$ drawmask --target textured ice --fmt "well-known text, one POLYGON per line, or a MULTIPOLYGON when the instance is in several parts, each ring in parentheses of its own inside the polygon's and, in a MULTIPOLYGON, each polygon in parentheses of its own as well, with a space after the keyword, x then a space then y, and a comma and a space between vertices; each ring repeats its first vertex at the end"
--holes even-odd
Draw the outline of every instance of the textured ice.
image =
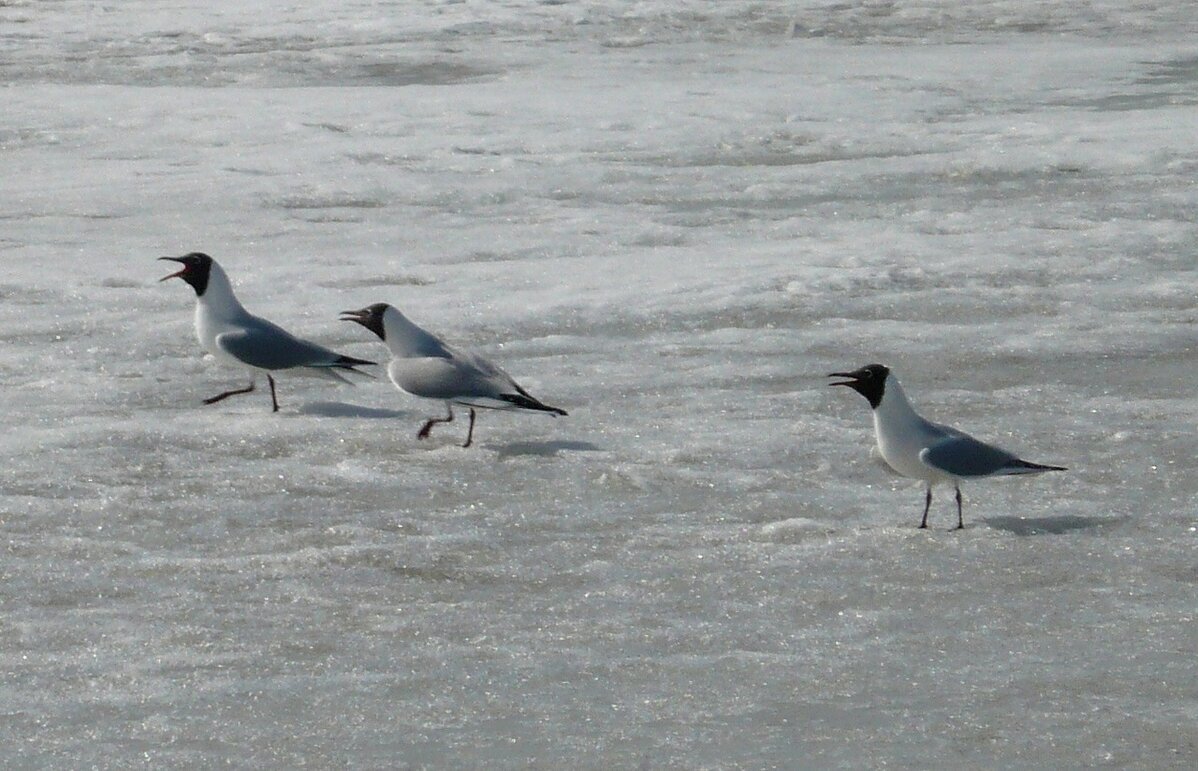
POLYGON ((1195 192, 1198 65, 1193 8, 1186 2, 432 2, 16 2, 0 3, 0 464, 0 744, 12 766, 699 767, 1192 767, 1198 762, 1195 591, 1198 586, 1195 192), (282 374, 278 415, 263 392, 204 408, 199 401, 244 380, 203 357, 191 333, 192 295, 154 257, 207 250, 227 267, 246 306, 303 336, 366 359, 385 351, 337 312, 386 301, 456 345, 477 348, 570 418, 484 414, 468 451, 461 422, 414 440, 428 409, 380 380, 340 389, 282 374), (923 493, 875 461, 867 405, 823 375, 877 360, 892 366, 923 413, 1069 473, 966 485, 966 530, 956 534, 951 496, 940 490, 927 532, 916 530, 923 493))

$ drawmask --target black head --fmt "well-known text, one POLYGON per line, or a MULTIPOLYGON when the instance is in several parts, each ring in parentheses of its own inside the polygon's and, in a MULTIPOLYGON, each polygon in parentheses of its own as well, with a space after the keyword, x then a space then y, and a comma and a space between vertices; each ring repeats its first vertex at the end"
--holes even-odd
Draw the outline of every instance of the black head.
POLYGON ((383 314, 390 306, 385 303, 376 303, 362 309, 354 311, 343 311, 340 320, 356 322, 376 334, 382 340, 386 340, 383 322, 383 314))
POLYGON ((886 381, 890 372, 886 366, 879 364, 871 364, 851 372, 837 373, 831 373, 829 377, 847 378, 847 381, 831 383, 832 386, 847 386, 858 392, 868 400, 872 408, 877 409, 883 397, 886 381))
POLYGON ((210 256, 197 252, 193 252, 181 257, 163 257, 158 259, 177 262, 183 265, 182 269, 177 272, 164 277, 159 281, 165 281, 172 278, 180 278, 192 286, 198 296, 202 296, 207 288, 213 260, 210 256))

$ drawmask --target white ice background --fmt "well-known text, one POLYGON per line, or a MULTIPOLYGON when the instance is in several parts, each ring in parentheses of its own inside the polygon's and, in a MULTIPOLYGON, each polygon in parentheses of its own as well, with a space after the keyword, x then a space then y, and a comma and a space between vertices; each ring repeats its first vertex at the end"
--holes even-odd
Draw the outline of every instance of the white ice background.
POLYGON ((1198 396, 1198 186, 1198 19, 1190 2, 919 1, 263 2, 5 0, 0 7, 0 738, 6 765, 33 766, 651 768, 1195 766, 1198 762, 1198 396), (415 430, 441 408, 401 395, 384 378, 344 389, 282 373, 278 415, 263 390, 205 408, 200 400, 246 380, 203 356, 190 328, 194 294, 154 258, 195 250, 222 261, 249 309, 352 356, 383 357, 384 348, 337 312, 386 301, 457 345, 479 349, 569 418, 483 414, 470 450, 460 420, 418 443, 415 430), (868 404, 824 375, 878 360, 891 366, 921 410, 1067 473, 966 484, 965 531, 955 532, 951 491, 939 490, 928 531, 917 530, 923 491, 873 460, 868 404))

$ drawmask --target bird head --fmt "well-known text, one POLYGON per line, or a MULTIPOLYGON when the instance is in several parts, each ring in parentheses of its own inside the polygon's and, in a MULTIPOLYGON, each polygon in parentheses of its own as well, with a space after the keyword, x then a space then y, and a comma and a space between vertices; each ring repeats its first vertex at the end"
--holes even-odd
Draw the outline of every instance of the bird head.
POLYGON ((830 383, 831 386, 846 386, 858 392, 870 402, 871 407, 876 409, 881 402, 890 371, 886 366, 879 364, 870 364, 854 371, 832 373, 827 376, 846 379, 838 382, 830 383))
POLYGON ((178 271, 163 277, 159 281, 164 281, 174 278, 180 278, 192 286, 198 296, 202 296, 207 289, 211 269, 214 262, 210 256, 196 251, 180 257, 161 257, 160 260, 172 261, 182 264, 182 268, 178 271))
POLYGON ((384 314, 390 306, 385 303, 376 303, 358 310, 341 312, 340 320, 347 321, 352 321, 361 325, 373 332, 382 340, 386 340, 383 320, 384 314))

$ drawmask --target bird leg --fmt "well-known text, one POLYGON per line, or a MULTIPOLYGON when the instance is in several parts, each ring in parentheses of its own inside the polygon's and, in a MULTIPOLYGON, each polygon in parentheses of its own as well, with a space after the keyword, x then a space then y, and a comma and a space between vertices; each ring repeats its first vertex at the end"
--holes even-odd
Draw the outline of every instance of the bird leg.
POLYGON ((203 404, 208 405, 213 404, 235 395, 245 394, 254 391, 255 385, 252 380, 250 385, 243 389, 238 389, 227 391, 213 397, 204 399, 203 404))
POLYGON ((468 435, 465 442, 462 446, 464 449, 472 445, 472 436, 476 415, 475 408, 469 408, 469 414, 470 418, 468 431, 468 435))
POLYGON ((958 525, 956 529, 963 529, 962 506, 962 498, 959 483, 956 487, 956 494, 955 496, 958 509, 958 525))
POLYGON ((417 434, 418 439, 425 439, 429 437, 433 426, 435 424, 452 422, 454 418, 451 405, 447 404, 448 415, 444 418, 429 418, 417 434))
POLYGON ((932 489, 930 484, 926 491, 926 496, 925 507, 922 520, 919 528, 923 529, 927 529, 927 520, 932 500, 932 489))
POLYGON ((279 412, 279 407, 276 396, 276 391, 275 382, 270 374, 268 374, 268 380, 270 387, 272 402, 272 412, 279 412))

